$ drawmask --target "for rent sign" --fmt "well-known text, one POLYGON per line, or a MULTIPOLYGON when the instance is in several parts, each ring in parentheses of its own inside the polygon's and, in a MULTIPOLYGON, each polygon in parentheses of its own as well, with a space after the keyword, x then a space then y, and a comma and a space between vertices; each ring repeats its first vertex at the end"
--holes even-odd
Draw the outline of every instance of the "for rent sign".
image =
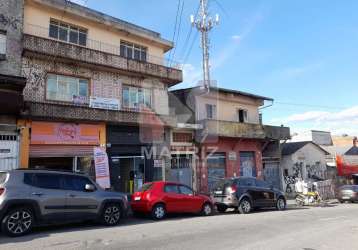
POLYGON ((106 152, 104 148, 100 147, 94 147, 94 156, 95 166, 96 178, 96 182, 103 188, 110 188, 110 175, 109 170, 108 157, 106 152))

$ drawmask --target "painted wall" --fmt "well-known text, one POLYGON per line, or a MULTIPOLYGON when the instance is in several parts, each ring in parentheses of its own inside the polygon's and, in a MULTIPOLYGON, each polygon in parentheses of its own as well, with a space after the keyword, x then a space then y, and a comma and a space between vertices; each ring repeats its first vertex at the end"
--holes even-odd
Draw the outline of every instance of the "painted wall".
POLYGON ((111 30, 106 26, 74 16, 60 12, 38 5, 26 1, 24 13, 24 33, 31 34, 44 37, 48 37, 48 33, 47 29, 49 28, 50 18, 52 18, 87 29, 88 31, 88 38, 95 41, 108 45, 107 47, 115 46, 119 49, 120 41, 123 40, 144 46, 148 48, 147 52, 150 56, 148 61, 158 64, 163 61, 164 52, 163 48, 156 46, 145 40, 132 37, 130 37, 126 34, 122 32, 111 30))
POLYGON ((208 192, 208 171, 206 162, 206 158, 208 154, 213 148, 217 148, 216 153, 225 153, 226 157, 226 177, 235 177, 240 175, 240 151, 251 151, 255 152, 256 168, 257 178, 263 178, 262 165, 262 158, 261 149, 262 145, 260 141, 256 140, 243 139, 241 140, 228 138, 224 138, 220 137, 216 143, 207 143, 202 145, 200 157, 201 157, 200 162, 197 166, 197 170, 198 182, 200 183, 201 191, 208 192), (233 151, 236 152, 236 160, 229 160, 228 153, 233 151))
POLYGON ((196 96, 197 118, 199 120, 206 119, 206 104, 212 104, 217 106, 217 120, 230 121, 238 122, 238 109, 244 109, 248 111, 248 123, 259 124, 259 113, 258 109, 261 103, 255 99, 242 96, 235 96, 228 94, 218 94, 213 93, 203 96, 196 96))

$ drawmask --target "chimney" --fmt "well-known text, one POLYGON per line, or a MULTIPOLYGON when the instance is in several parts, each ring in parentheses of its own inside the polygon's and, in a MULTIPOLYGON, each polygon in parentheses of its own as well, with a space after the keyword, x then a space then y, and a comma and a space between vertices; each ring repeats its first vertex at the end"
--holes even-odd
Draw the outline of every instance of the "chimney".
POLYGON ((354 137, 353 140, 353 146, 356 147, 357 147, 358 140, 357 137, 354 137))

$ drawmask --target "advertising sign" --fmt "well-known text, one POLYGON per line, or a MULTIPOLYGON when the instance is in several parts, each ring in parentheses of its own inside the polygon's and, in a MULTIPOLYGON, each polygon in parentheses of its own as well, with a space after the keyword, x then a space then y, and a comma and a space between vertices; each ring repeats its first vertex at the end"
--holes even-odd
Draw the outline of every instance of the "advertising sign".
POLYGON ((111 187, 110 186, 110 179, 109 166, 107 152, 106 154, 105 148, 99 147, 94 147, 94 159, 95 165, 96 181, 101 187, 106 189, 111 187))
POLYGON ((93 108, 103 109, 110 110, 120 110, 120 103, 119 99, 114 98, 110 98, 94 97, 91 96, 90 99, 90 107, 93 108))

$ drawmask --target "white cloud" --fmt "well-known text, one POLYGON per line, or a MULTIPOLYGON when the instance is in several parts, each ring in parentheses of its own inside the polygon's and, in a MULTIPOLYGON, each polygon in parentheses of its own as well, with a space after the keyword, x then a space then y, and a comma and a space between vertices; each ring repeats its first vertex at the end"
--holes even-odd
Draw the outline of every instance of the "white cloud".
POLYGON ((179 84, 172 88, 174 89, 185 88, 190 87, 197 86, 198 81, 202 79, 202 72, 201 68, 197 68, 197 67, 189 63, 187 64, 182 65, 183 77, 183 82, 180 84, 179 84))
POLYGON ((87 0, 70 0, 71 2, 81 5, 86 6, 87 4, 87 0))

